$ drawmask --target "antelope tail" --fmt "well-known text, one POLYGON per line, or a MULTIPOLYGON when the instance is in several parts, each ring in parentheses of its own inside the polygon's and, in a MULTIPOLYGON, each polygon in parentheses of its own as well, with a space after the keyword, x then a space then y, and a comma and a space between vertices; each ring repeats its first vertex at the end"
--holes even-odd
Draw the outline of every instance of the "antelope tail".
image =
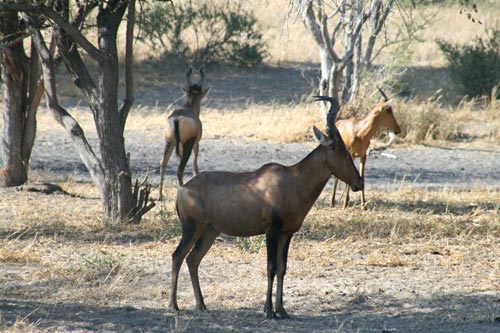
POLYGON ((179 149, 180 143, 180 138, 179 127, 179 123, 178 119, 174 119, 174 128, 175 144, 175 148, 177 156, 180 157, 180 147, 179 149))

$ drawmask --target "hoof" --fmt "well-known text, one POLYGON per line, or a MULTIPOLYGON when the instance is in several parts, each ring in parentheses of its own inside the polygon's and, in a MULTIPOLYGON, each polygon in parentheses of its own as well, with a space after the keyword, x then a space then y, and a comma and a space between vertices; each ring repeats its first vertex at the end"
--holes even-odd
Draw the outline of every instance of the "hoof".
POLYGON ((207 309, 205 305, 206 304, 200 304, 196 306, 196 310, 201 311, 206 311, 207 309))
POLYGON ((276 319, 277 317, 276 318, 276 313, 273 311, 266 311, 266 315, 267 319, 276 319))
POLYGON ((177 304, 175 302, 174 304, 170 304, 169 307, 172 310, 176 312, 180 312, 180 310, 177 304))
POLYGON ((277 319, 289 319, 290 317, 287 312, 283 309, 277 311, 277 315, 276 313, 275 316, 277 319))

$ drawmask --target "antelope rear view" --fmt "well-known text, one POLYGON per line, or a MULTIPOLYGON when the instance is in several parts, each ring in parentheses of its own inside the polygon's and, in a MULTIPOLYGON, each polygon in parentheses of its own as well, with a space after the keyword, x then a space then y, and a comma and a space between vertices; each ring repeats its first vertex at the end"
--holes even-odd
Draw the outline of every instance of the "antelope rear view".
POLYGON ((177 202, 177 212, 182 225, 182 237, 178 246, 172 255, 172 274, 170 306, 178 312, 177 291, 179 271, 185 256, 192 282, 197 309, 202 310, 206 309, 199 282, 198 273, 199 264, 220 233, 234 236, 247 237, 262 234, 266 235, 268 285, 265 306, 266 318, 289 318, 283 306, 283 286, 287 263, 288 250, 293 234, 300 229, 306 216, 328 181, 332 174, 349 184, 354 191, 363 190, 364 184, 335 126, 335 118, 339 108, 336 100, 332 98, 317 96, 317 100, 327 100, 332 104, 327 119, 327 135, 314 127, 314 133, 320 144, 300 162, 289 167, 274 163, 266 164, 256 171, 240 173, 226 172, 203 172, 178 189, 177 202), (275 310, 273 310, 272 293, 275 276, 277 279, 275 310))
POLYGON ((210 88, 204 88, 205 75, 202 69, 200 69, 200 83, 194 84, 191 79, 192 70, 190 67, 185 77, 187 85, 183 87, 186 98, 185 104, 180 108, 173 111, 169 116, 167 120, 165 135, 165 144, 160 173, 159 195, 159 199, 163 200, 163 182, 168 161, 174 149, 180 161, 177 171, 177 175, 179 186, 183 186, 183 180, 184 170, 192 151, 194 155, 193 164, 193 171, 194 175, 198 175, 198 158, 199 144, 202 134, 202 124, 199 117, 200 113, 201 100, 206 95, 210 88))

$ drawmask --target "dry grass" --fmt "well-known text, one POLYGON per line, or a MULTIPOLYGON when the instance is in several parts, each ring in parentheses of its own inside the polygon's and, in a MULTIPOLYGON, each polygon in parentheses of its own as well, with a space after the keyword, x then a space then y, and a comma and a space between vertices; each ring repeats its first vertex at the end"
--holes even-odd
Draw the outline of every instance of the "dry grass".
MULTIPOLYGON (((303 227, 292 243, 290 268, 287 276, 288 302, 297 311, 317 310, 321 315, 304 318, 313 322, 324 318, 324 312, 340 314, 329 319, 330 328, 340 331, 356 331, 356 324, 363 325, 367 318, 357 319, 343 313, 366 306, 373 312, 380 311, 384 319, 390 317, 391 300, 381 304, 372 304, 381 287, 374 282, 381 277, 405 290, 406 283, 415 285, 432 298, 439 294, 498 293, 500 270, 500 191, 483 189, 430 191, 404 183, 396 190, 369 190, 367 211, 354 206, 346 210, 329 208, 330 191, 324 192, 307 217, 303 227), (409 277, 424 275, 417 281, 409 277)), ((0 293, 4 299, 21 305, 12 307, 17 313, 0 313, 0 331, 5 332, 41 332, 57 305, 74 306, 60 322, 80 313, 124 307, 119 319, 125 321, 138 308, 163 309, 168 298, 170 256, 179 241, 180 227, 174 209, 175 182, 168 183, 165 193, 167 199, 148 214, 140 226, 104 224, 100 199, 94 185, 69 180, 60 184, 64 189, 82 197, 49 196, 0 188, 0 293), (30 301, 38 311, 26 310, 30 301)), ((262 236, 251 238, 220 237, 201 266, 203 289, 214 315, 159 316, 172 331, 205 329, 206 322, 213 324, 218 312, 250 307, 251 311, 220 316, 217 328, 223 330, 239 321, 255 321, 254 310, 262 306, 265 287, 265 242, 262 236), (195 320, 199 317, 207 319, 201 324, 195 320)), ((465 100, 454 107, 447 107, 431 90, 430 97, 423 94, 410 101, 396 99, 394 108, 403 131, 399 143, 412 144, 426 142, 449 144, 464 143, 480 146, 499 143, 500 135, 500 104, 465 100)), ((204 139, 248 137, 252 140, 285 143, 309 140, 311 125, 322 127, 324 122, 315 103, 248 102, 234 112, 236 103, 222 107, 208 106, 203 109, 204 139)), ((284 13, 286 2, 262 1, 247 4, 255 9, 270 45, 269 65, 279 67, 291 63, 317 62, 317 52, 301 23, 289 22, 286 29, 276 22, 276 12, 284 13)), ((424 42, 411 45, 411 66, 443 66, 443 60, 433 41, 433 37, 470 39, 481 27, 469 24, 456 8, 439 8, 435 27, 423 33, 424 42)), ((140 133, 147 131, 161 139, 166 110, 161 106, 138 106, 130 115, 126 131, 140 133)), ((163 72, 152 66, 139 79, 138 94, 177 85, 184 78, 181 70, 163 72)), ((496 303, 488 303, 472 314, 474 321, 486 320, 493 324, 498 318, 499 311, 496 303)), ((86 130, 87 137, 96 137, 90 113, 78 106, 69 109, 86 130)), ((66 135, 47 112, 41 111, 38 120, 38 130, 66 135)), ((194 303, 185 267, 179 293, 179 303, 188 308, 194 303)), ((355 115, 365 114, 378 97, 370 96, 358 103, 355 115)), ((210 78, 214 83, 235 74, 236 69, 226 69, 210 78)), ((282 328, 283 323, 263 323, 268 330, 293 331, 293 327, 282 328)), ((44 181, 50 176, 50 171, 32 174, 32 181, 44 181)), ((489 10, 479 10, 492 20, 497 15, 498 8, 494 6, 489 10)), ((431 81, 442 82, 432 75, 431 81)))
MULTIPOLYGON (((167 200, 154 209, 140 226, 109 226, 100 221, 101 209, 96 199, 53 197, 31 193, 2 190, 2 221, 11 221, 1 225, 0 264, 7 274, 0 274, 3 295, 9 299, 17 298, 32 299, 36 290, 37 300, 89 304, 163 307, 167 298, 169 255, 175 247, 179 238, 180 229, 173 211, 175 189, 173 185, 166 190, 167 200)), ((362 210, 357 206, 345 210, 328 207, 330 193, 325 191, 306 219, 304 226, 296 236, 291 249, 290 281, 297 279, 325 279, 324 270, 336 269, 349 270, 359 267, 374 267, 398 269, 406 267, 419 270, 424 266, 435 266, 440 269, 453 271, 453 276, 469 277, 462 290, 486 292, 498 289, 496 277, 500 274, 499 247, 496 241, 500 236, 499 191, 474 189, 466 191, 444 190, 438 192, 412 188, 410 184, 402 184, 400 189, 395 191, 373 190, 369 192, 368 210, 362 210)), ((211 250, 202 269, 207 280, 203 284, 212 309, 239 308, 243 302, 247 306, 260 308, 265 274, 265 245, 262 237, 243 239, 222 236, 211 250), (237 271, 220 269, 227 266, 238 267, 237 271)), ((8 332, 37 331, 38 315, 32 317, 9 317, 0 323, 1 329, 8 332)), ((371 299, 371 287, 358 286, 346 293, 350 305, 359 305, 371 299)), ((192 296, 187 278, 183 276, 180 297, 180 304, 192 304, 192 296)), ((72 185, 81 193, 93 193, 91 184, 72 185)), ((292 290, 296 282, 290 282, 292 290)), ((483 311, 494 311, 489 307, 483 311)))

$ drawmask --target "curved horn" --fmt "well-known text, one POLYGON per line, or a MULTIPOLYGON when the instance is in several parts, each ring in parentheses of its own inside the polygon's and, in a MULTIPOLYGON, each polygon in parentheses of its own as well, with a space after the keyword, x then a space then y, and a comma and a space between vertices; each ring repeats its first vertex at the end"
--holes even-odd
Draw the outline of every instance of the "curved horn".
POLYGON ((203 87, 205 79, 205 74, 202 67, 201 69, 200 67, 199 73, 200 71, 200 78, 201 78, 199 82, 199 86, 203 87))
POLYGON ((186 81, 188 86, 194 85, 193 84, 191 80, 192 67, 190 66, 186 74, 186 81))
POLYGON ((382 95, 385 100, 386 101, 390 100, 389 99, 382 89, 378 86, 377 87, 377 88, 382 95))
POLYGON ((329 137, 332 138, 335 130, 336 130, 335 122, 340 108, 338 101, 335 98, 327 96, 314 96, 316 101, 327 101, 331 103, 331 105, 327 115, 327 128, 329 137))

